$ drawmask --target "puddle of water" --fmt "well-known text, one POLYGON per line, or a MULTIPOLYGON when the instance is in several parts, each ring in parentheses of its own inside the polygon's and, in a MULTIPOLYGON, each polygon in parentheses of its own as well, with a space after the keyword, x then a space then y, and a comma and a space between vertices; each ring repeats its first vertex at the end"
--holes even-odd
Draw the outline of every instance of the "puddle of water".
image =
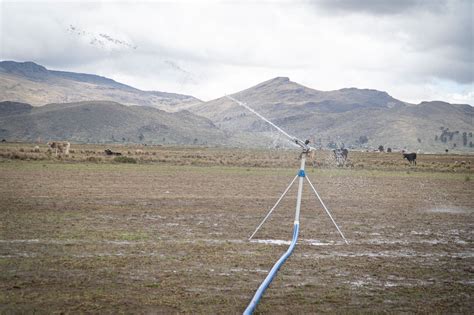
POLYGON ((301 241, 305 244, 307 244, 313 246, 323 246, 336 245, 339 243, 333 242, 324 242, 319 240, 307 239, 309 240, 305 240, 301 241))
POLYGON ((0 255, 0 258, 16 258, 20 257, 25 258, 33 258, 38 257, 38 255, 34 253, 29 253, 23 252, 21 253, 17 253, 10 255, 0 255))
POLYGON ((425 231, 411 231, 410 234, 413 235, 422 235, 424 236, 434 234, 429 230, 425 231))
POLYGON ((358 242, 360 244, 382 245, 389 245, 387 244, 395 245, 400 244, 398 245, 419 244, 427 244, 434 245, 443 244, 447 244, 450 242, 446 240, 435 239, 423 240, 398 240, 376 239, 368 239, 370 240, 366 240, 358 242))
MULTIPOLYGON (((298 243, 306 245, 315 246, 322 246, 337 245, 341 245, 345 243, 341 242, 324 242, 319 240, 313 239, 304 239, 306 240, 302 240, 298 241, 298 243)), ((290 245, 292 241, 282 240, 277 240, 271 239, 265 240, 259 239, 255 239, 250 241, 252 243, 266 244, 273 245, 290 245)))
POLYGON ((474 257, 474 252, 460 252, 450 253, 446 252, 438 253, 429 253, 419 252, 412 250, 395 250, 391 251, 380 251, 376 252, 370 251, 348 252, 334 252, 303 254, 303 257, 322 259, 323 258, 345 257, 352 258, 360 257, 379 258, 426 258, 434 259, 450 257, 451 258, 458 258, 463 259, 470 258, 474 257))
POLYGON ((470 209, 466 209, 454 207, 437 207, 427 210, 428 212, 437 213, 457 214, 464 214, 473 213, 474 211, 474 210, 470 209))
MULTIPOLYGON (((396 277, 389 276, 388 279, 379 279, 366 275, 368 276, 362 276, 362 279, 359 279, 345 282, 352 286, 358 288, 370 286, 387 287, 385 288, 396 287, 423 287, 430 286, 436 283, 438 281, 435 279, 429 279, 427 280, 410 278, 396 277)), ((456 281, 454 282, 469 285, 473 285, 474 281, 467 280, 469 281, 456 281)))
POLYGON ((247 272, 265 273, 267 273, 270 271, 268 270, 258 268, 254 269, 253 269, 235 268, 232 268, 228 271, 236 273, 247 272))
POLYGON ((124 241, 126 240, 120 241, 115 241, 111 240, 113 241, 104 241, 104 243, 118 245, 130 245, 143 244, 146 242, 142 241, 124 241))
POLYGON ((249 242, 254 243, 264 244, 279 245, 290 245, 291 243, 291 241, 279 240, 252 240, 249 242))
MULTIPOLYGON (((171 240, 143 241, 112 240, 94 241, 75 239, 67 239, 63 240, 53 239, 44 239, 0 240, 0 244, 4 243, 7 244, 56 244, 60 245, 75 244, 84 244, 101 243, 117 245, 133 245, 149 243, 164 242, 193 243, 197 243, 224 244, 228 243, 235 244, 252 243, 274 245, 290 245, 291 241, 287 240, 269 239, 256 239, 249 241, 242 239, 203 239, 198 238, 194 239, 187 239, 175 241, 171 240)), ((368 239, 356 241, 351 241, 354 245, 399 245, 420 244, 439 245, 452 244, 467 245, 472 241, 468 238, 452 237, 448 239, 439 238, 410 240, 404 239, 390 239, 380 238, 368 239)), ((304 239, 299 241, 299 244, 314 246, 344 245, 344 242, 334 241, 323 241, 315 239, 304 239)), ((416 235, 425 236, 430 232, 425 231, 419 232, 411 231, 410 235, 416 235)), ((442 236, 439 234, 433 233, 432 236, 442 236)), ((219 236, 222 233, 212 233, 219 236)))
POLYGON ((40 243, 40 240, 38 239, 31 239, 27 240, 0 240, 0 243, 40 243))

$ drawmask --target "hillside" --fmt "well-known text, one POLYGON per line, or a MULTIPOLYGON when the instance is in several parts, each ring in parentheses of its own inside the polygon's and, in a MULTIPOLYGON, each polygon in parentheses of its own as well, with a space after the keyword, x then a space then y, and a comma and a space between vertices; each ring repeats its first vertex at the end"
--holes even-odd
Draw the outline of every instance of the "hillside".
MULTIPOLYGON (((373 149, 381 145, 392 148, 412 150, 437 151, 451 150, 474 151, 469 143, 472 142, 474 108, 468 105, 459 105, 442 102, 424 102, 417 105, 405 103, 392 97, 385 92, 375 90, 350 88, 332 91, 319 91, 303 86, 291 81, 287 78, 278 77, 232 95, 237 99, 246 103, 290 133, 301 138, 310 138, 315 145, 326 147, 342 146, 373 149)), ((192 112, 210 119, 219 127, 228 132, 234 142, 243 145, 253 145, 257 143, 268 146, 276 146, 285 145, 286 141, 282 139, 274 129, 244 108, 225 97, 196 105, 190 108, 192 112)))
MULTIPOLYGON (((5 100, 0 106, 0 117, 7 115, 13 120, 2 118, 0 137, 24 140, 35 140, 39 137, 55 139, 71 139, 78 142, 103 142, 118 141, 137 142, 140 134, 152 142, 227 144, 240 147, 257 146, 273 147, 290 145, 275 129, 226 97, 204 103, 191 96, 153 91, 142 91, 107 78, 94 75, 50 70, 31 62, 20 63, 9 61, 0 62, 0 101, 5 100), (71 128, 74 122, 80 122, 76 129, 71 128), (126 107, 115 103, 130 105, 146 105, 126 107), (150 107, 166 111, 150 111, 150 107), (55 105, 37 106, 55 102, 55 105), (188 109, 191 113, 179 110, 188 109)), ((231 95, 237 99, 246 103, 293 135, 311 139, 315 146, 326 147, 345 146, 351 148, 374 149, 380 146, 413 151, 439 152, 445 150, 473 152, 473 106, 452 104, 441 102, 423 102, 416 105, 397 100, 385 92, 369 89, 346 88, 332 91, 322 91, 303 86, 284 77, 277 77, 231 95)))
POLYGON ((183 107, 202 102, 191 96, 155 91, 143 91, 107 78, 95 75, 60 71, 49 70, 42 66, 31 62, 1 61, 0 66, 0 101, 11 101, 27 103, 36 106, 40 106, 51 103, 62 103, 103 100, 116 102, 127 105, 141 105, 154 107, 169 111, 176 111, 183 107))
POLYGON ((220 145, 226 143, 225 134, 220 130, 209 120, 186 111, 170 113, 150 107, 140 106, 125 106, 114 102, 99 101, 95 102, 84 102, 61 104, 50 104, 40 107, 33 107, 27 104, 7 102, 0 102, 0 138, 10 141, 20 140, 25 141, 32 141, 67 140, 79 143, 122 143, 173 144, 197 144, 220 145))

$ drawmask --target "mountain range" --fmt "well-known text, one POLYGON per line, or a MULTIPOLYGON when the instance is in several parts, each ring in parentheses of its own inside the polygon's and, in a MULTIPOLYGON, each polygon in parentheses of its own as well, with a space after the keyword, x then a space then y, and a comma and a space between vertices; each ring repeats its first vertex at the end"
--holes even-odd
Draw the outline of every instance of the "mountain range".
MULTIPOLYGON (((205 103, 191 96, 170 93, 142 91, 107 78, 94 75, 49 70, 32 62, 20 63, 5 61, 0 63, 0 102, 0 138, 34 140, 40 137, 44 139, 67 139, 78 142, 128 142, 229 145, 241 147, 256 146, 288 146, 289 142, 271 126, 246 109, 225 96, 205 103)), ((385 92, 369 89, 346 88, 333 91, 322 91, 303 86, 285 77, 277 77, 236 93, 231 96, 245 103, 291 134, 303 139, 310 139, 314 145, 324 147, 342 147, 372 149, 381 146, 408 150, 441 151, 445 149, 474 152, 472 142, 474 107, 464 104, 451 104, 439 101, 412 104, 395 99, 385 92)))
MULTIPOLYGON (((472 140, 474 108, 469 105, 460 105, 443 102, 423 102, 416 105, 400 101, 381 91, 366 89, 347 88, 333 91, 318 91, 293 82, 284 77, 278 77, 232 95, 235 99, 244 102, 291 134, 302 139, 310 139, 316 145, 328 147, 377 148, 381 145, 385 147, 412 150, 438 151, 447 148, 451 149, 473 151, 473 147, 468 144, 472 140), (469 141, 465 142, 462 135, 465 131, 469 141)), ((225 96, 215 100, 198 104, 190 108, 193 113, 209 118, 220 128, 228 132, 234 142, 243 142, 251 135, 254 139, 257 134, 261 142, 286 143, 286 139, 279 139, 274 129, 244 108, 240 106, 225 96)))
POLYGON ((192 96, 156 91, 143 91, 101 76, 96 75, 61 71, 49 70, 42 66, 32 62, 1 61, 0 66, 0 100, 22 102, 36 106, 40 106, 52 103, 63 103, 87 101, 110 101, 128 105, 139 105, 155 107, 169 111, 176 111, 175 105, 191 105, 202 101, 192 96))

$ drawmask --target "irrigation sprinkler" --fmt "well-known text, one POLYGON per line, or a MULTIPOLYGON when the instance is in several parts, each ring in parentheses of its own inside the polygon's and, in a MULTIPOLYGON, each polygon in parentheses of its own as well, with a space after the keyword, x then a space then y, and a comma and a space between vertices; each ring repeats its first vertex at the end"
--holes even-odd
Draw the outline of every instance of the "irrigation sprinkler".
POLYGON ((298 188, 292 240, 288 249, 279 259, 274 265, 264 280, 260 285, 244 312, 243 314, 248 315, 253 313, 264 293, 276 275, 278 271, 292 253, 296 245, 299 233, 300 213, 302 193, 303 191, 304 178, 308 182, 318 200, 321 204, 342 238, 346 244, 349 244, 347 240, 324 203, 316 189, 305 173, 305 165, 307 156, 314 148, 309 145, 309 140, 303 141, 289 134, 266 118, 244 103, 230 96, 225 96, 229 99, 246 108, 257 116, 271 125, 288 138, 293 143, 300 147, 302 151, 300 155, 300 167, 297 174, 274 205, 248 239, 251 240, 277 207, 298 178, 298 188))

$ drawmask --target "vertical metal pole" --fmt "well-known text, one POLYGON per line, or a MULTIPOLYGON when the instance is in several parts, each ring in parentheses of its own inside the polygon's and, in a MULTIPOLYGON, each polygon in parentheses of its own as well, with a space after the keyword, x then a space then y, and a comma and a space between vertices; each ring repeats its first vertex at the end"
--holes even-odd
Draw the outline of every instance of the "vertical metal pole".
POLYGON ((303 151, 301 158, 301 162, 300 169, 298 174, 299 178, 298 186, 297 201, 296 206, 295 219, 294 224, 299 224, 300 214, 301 200, 302 198, 303 184, 305 176, 305 165, 306 155, 303 151))

